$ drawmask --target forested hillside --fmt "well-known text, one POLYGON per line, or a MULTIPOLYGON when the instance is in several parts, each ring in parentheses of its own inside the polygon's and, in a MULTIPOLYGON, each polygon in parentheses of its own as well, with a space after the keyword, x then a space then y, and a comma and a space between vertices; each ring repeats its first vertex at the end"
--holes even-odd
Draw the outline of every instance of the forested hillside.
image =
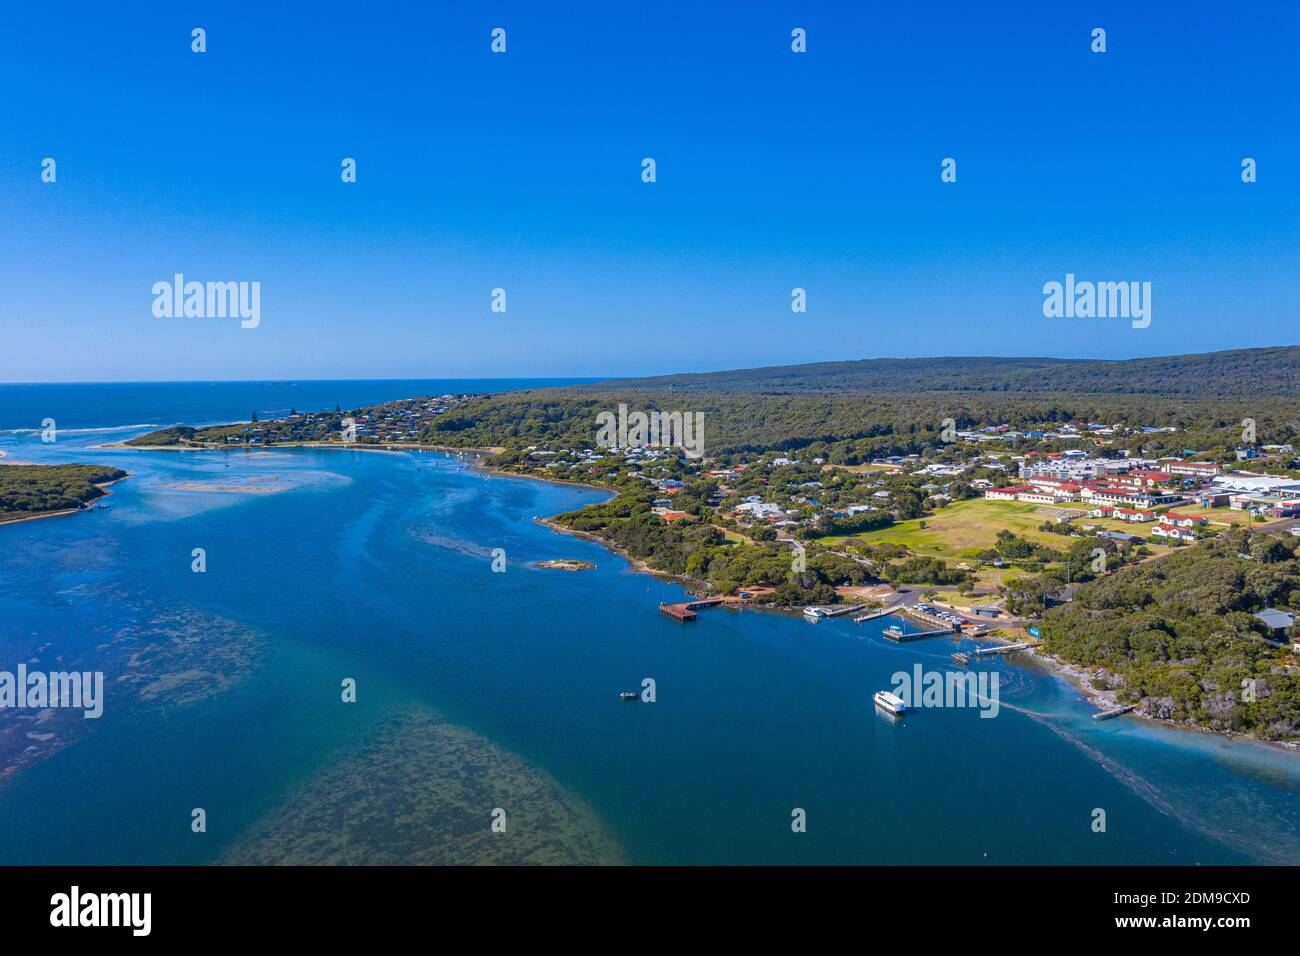
MULTIPOLYGON (((935 444, 947 418, 959 429, 1001 423, 1019 429, 1082 420, 1139 429, 1175 427, 1176 435, 1133 434, 1121 447, 1152 454, 1179 453, 1185 448, 1229 450, 1240 443, 1243 419, 1255 422, 1258 442, 1290 442, 1300 427, 1300 346, 1110 362, 1025 358, 880 359, 625 380, 461 398, 403 435, 401 440, 459 447, 515 447, 555 442, 583 449, 595 443, 598 415, 625 403, 631 410, 704 413, 706 455, 809 448, 837 463, 853 464, 873 455, 915 453, 935 444)), ((260 441, 338 441, 342 418, 429 402, 425 399, 336 413, 323 424, 319 415, 290 422, 262 422, 260 441), (304 421, 316 431, 300 434, 304 421)), ((170 428, 130 440, 132 445, 217 443, 245 434, 245 425, 170 428)))
POLYGON ((1084 420, 1136 427, 1177 427, 1176 434, 1133 435, 1130 446, 1155 453, 1178 452, 1187 447, 1230 449, 1240 442, 1242 419, 1255 420, 1259 441, 1291 441, 1300 422, 1300 400, 1277 398, 1220 400, 1160 399, 1143 396, 1098 396, 934 393, 865 395, 815 394, 780 396, 757 394, 609 390, 595 394, 586 388, 509 392, 472 399, 421 430, 421 439, 427 443, 477 447, 559 443, 574 447, 591 447, 596 437, 596 415, 625 403, 630 409, 703 412, 706 455, 809 447, 837 463, 854 464, 873 455, 914 453, 938 443, 945 419, 952 418, 957 429, 1005 422, 1015 427, 1084 420))
POLYGON ((1118 678, 1119 699, 1138 704, 1143 712, 1166 719, 1189 720, 1211 729, 1245 732, 1272 739, 1300 737, 1300 669, 1283 664, 1283 654, 1264 640, 1268 633, 1252 614, 1270 606, 1300 614, 1300 538, 1283 534, 1253 534, 1234 531, 1155 561, 1128 567, 1084 585, 1069 605, 1048 612, 1042 626, 1046 651, 1074 664, 1101 668, 1118 678))
POLYGON ((583 387, 592 390, 653 390, 779 393, 846 391, 877 393, 960 391, 981 392, 1160 395, 1195 398, 1245 396, 1295 396, 1300 393, 1300 346, 1287 346, 1116 361, 989 357, 883 358, 617 380, 583 387))

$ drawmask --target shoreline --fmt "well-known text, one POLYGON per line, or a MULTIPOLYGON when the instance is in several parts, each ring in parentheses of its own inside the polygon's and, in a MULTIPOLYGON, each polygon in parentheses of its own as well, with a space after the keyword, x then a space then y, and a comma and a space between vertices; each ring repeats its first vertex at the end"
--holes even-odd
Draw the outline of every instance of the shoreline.
MULTIPOLYGON (((497 454, 502 448, 460 448, 449 446, 406 444, 370 445, 312 442, 277 443, 258 446, 177 446, 138 446, 118 442, 93 447, 151 451, 213 451, 236 448, 243 450, 267 450, 281 448, 326 448, 349 450, 394 452, 409 450, 432 451, 447 454, 466 454, 472 457, 497 454)), ((1091 685, 1089 672, 1046 652, 1040 642, 1028 650, 1032 658, 1053 675, 1069 684, 1084 700, 1099 710, 1111 709, 1120 705, 1114 691, 1100 690, 1091 685)), ((632 556, 621 547, 593 533, 569 529, 550 517, 533 517, 534 522, 544 525, 553 532, 570 535, 596 543, 625 560, 633 572, 647 574, 667 582, 679 584, 692 593, 700 591, 702 582, 653 568, 643 560, 632 556)), ((1275 747, 1292 754, 1300 752, 1300 742, 1274 741, 1243 733, 1206 728, 1191 722, 1155 717, 1135 709, 1122 716, 1162 725, 1176 730, 1216 735, 1226 740, 1242 740, 1275 747)), ((502 477, 539 481, 556 485, 589 488, 617 496, 618 491, 590 483, 523 473, 483 463, 480 459, 474 466, 485 473, 502 477)), ((755 609, 787 614, 799 612, 799 606, 771 605, 748 605, 755 609)), ((73 514, 85 509, 25 517, 3 524, 73 514)))
POLYGON ((501 467, 485 464, 479 464, 475 466, 481 471, 499 476, 536 481, 563 486, 589 488, 607 493, 616 498, 618 493, 610 488, 585 482, 515 472, 501 467))
POLYGON ((376 445, 327 442, 286 442, 252 446, 246 445, 130 445, 123 441, 90 446, 95 449, 142 451, 201 452, 218 451, 263 451, 277 449, 307 448, 379 452, 430 451, 451 455, 462 455, 475 460, 475 467, 488 474, 519 479, 539 481, 557 485, 588 488, 617 496, 617 492, 607 487, 585 482, 523 473, 484 463, 482 457, 495 455, 505 450, 504 446, 466 447, 409 443, 376 445))
POLYGON ((10 517, 0 516, 0 527, 20 524, 28 522, 77 514, 89 509, 81 508, 69 509, 10 517))
MULTIPOLYGON (((1045 652, 1040 641, 1027 650, 1033 660, 1055 677, 1070 685, 1084 700, 1101 711, 1121 706, 1115 691, 1094 689, 1090 681, 1091 674, 1078 666, 1045 652)), ((1245 733, 1207 728, 1191 722, 1154 717, 1136 709, 1120 716, 1164 726, 1174 730, 1213 735, 1229 741, 1243 741, 1276 748, 1291 754, 1300 753, 1300 742, 1270 740, 1245 733)), ((556 532, 571 535, 600 544, 627 561, 635 573, 643 573, 681 585, 689 590, 698 590, 699 583, 684 577, 652 568, 642 560, 631 556, 622 548, 592 533, 568 529, 549 518, 532 519, 556 532)), ((792 606, 746 604, 753 610, 795 614, 800 608, 792 606)), ((977 641, 993 639, 986 635, 971 638, 977 641)), ((1023 667, 1011 660, 1008 654, 1008 663, 1023 667)))
POLYGON ((84 505, 74 509, 68 509, 17 516, 0 516, 0 527, 21 524, 27 522, 79 514, 93 509, 93 503, 104 497, 110 497, 112 493, 107 490, 110 486, 131 477, 130 472, 121 478, 102 483, 95 483, 95 487, 99 488, 104 491, 104 494, 92 499, 84 505))
MULTIPOLYGON (((1037 646, 1028 650, 1034 659, 1055 676, 1068 684, 1092 705, 1102 710, 1123 706, 1117 699, 1115 691, 1093 688, 1090 682, 1091 674, 1077 666, 1054 656, 1037 646)), ((1177 720, 1157 717, 1135 709, 1121 716, 1162 726, 1178 731, 1211 735, 1230 741, 1242 741, 1276 748, 1291 754, 1300 753, 1300 742, 1271 740, 1237 731, 1208 728, 1187 720, 1177 720)))
POLYGON ((546 527, 556 533, 565 534, 602 545, 607 550, 623 558, 630 566, 635 573, 643 573, 688 587, 695 585, 690 580, 674 574, 653 569, 641 559, 633 557, 620 547, 599 537, 593 533, 566 528, 552 518, 534 517, 533 521, 546 527))
POLYGON ((463 447, 409 443, 385 444, 327 442, 280 442, 256 445, 240 444, 215 444, 133 445, 120 441, 91 446, 96 449, 155 451, 258 451, 285 448, 318 448, 367 451, 393 451, 414 450, 477 455, 493 455, 505 450, 503 446, 481 447, 463 447))

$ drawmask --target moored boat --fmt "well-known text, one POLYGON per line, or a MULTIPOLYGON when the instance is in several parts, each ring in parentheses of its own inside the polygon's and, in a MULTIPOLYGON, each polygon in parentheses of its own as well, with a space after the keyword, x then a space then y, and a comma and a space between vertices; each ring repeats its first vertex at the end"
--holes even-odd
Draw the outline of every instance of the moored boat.
POLYGON ((892 714, 901 714, 907 711, 905 703, 901 698, 890 692, 886 691, 877 691, 873 698, 876 705, 882 709, 892 714))

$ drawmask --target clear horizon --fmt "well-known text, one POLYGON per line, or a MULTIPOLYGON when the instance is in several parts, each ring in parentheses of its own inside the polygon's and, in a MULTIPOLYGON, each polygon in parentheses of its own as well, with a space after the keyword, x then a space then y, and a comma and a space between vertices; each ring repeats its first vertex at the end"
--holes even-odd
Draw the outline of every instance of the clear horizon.
POLYGON ((311 19, 287 9, 217 11, 152 2, 124 11, 78 2, 63 10, 76 30, 55 29, 42 8, 16 8, 0 40, 0 79, 11 103, 0 139, 1 383, 641 376, 903 355, 1126 359, 1269 346, 1294 322, 1300 200, 1289 166, 1300 147, 1294 92, 1300 69, 1291 49, 1300 11, 1280 2, 1173 18, 1108 2, 1080 12, 1016 1, 995 12, 940 2, 922 24, 899 12, 833 7, 811 11, 766 2, 736 11, 665 2, 652 17, 586 3, 556 12, 508 2, 487 13, 400 3, 375 13, 326 2, 311 19), (1135 329, 1126 318, 1045 318, 1042 288, 1071 274, 1088 281, 1151 283, 1152 324, 1135 329), (259 320, 156 316, 154 286, 180 274, 190 281, 259 283, 259 320), (507 30, 506 53, 490 51, 493 28, 507 30), (793 28, 807 30, 807 53, 791 51, 793 28), (806 289, 807 312, 791 312, 792 289, 806 289), (957 182, 940 182, 944 159, 957 160, 957 182), (1106 53, 1090 50, 1095 27, 1107 30, 1106 53), (656 182, 642 183, 642 158, 656 160, 656 182), (507 312, 490 310, 494 288, 506 289, 507 312), (206 52, 191 51, 193 28, 206 29, 206 52), (342 182, 343 159, 356 160, 357 182, 342 182), (1245 157, 1257 162, 1257 182, 1241 181, 1245 157), (56 160, 56 181, 42 182, 44 158, 56 160))

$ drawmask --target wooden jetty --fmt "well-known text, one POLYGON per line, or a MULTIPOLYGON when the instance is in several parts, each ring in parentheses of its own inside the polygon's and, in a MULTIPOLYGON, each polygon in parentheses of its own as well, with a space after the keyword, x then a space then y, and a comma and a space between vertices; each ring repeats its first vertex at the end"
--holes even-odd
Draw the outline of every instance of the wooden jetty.
POLYGON ((872 612, 867 612, 852 618, 854 623, 861 623, 897 613, 895 608, 883 608, 872 612))
POLYGON ((1102 721, 1114 718, 1130 712, 1135 709, 1135 705, 1127 705, 1096 713, 1091 718, 1097 721, 1102 721))
POLYGON ((683 622, 692 621, 697 617, 697 611, 739 601, 739 599, 729 599, 722 597, 716 597, 676 603, 659 603, 659 610, 668 616, 683 622))
POLYGON ((858 608, 858 605, 849 604, 842 606, 808 606, 805 610, 805 614, 811 611, 819 612, 819 616, 828 618, 835 617, 850 613, 858 608))
POLYGON ((677 620, 684 622, 694 620, 697 616, 696 612, 689 609, 683 604, 671 604, 659 603, 659 611, 677 620))
POLYGON ((1035 645, 1031 642, 1020 643, 990 647, 978 648, 973 652, 978 656, 1006 654, 1016 651, 1030 648, 1035 645))

